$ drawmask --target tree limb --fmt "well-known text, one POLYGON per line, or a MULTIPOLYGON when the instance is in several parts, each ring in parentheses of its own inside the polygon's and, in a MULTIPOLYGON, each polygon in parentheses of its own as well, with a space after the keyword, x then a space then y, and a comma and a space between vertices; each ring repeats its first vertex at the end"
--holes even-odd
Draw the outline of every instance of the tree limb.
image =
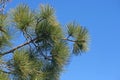
POLYGON ((0 70, 0 72, 7 73, 8 74, 12 74, 12 72, 8 72, 3 70, 0 70))
POLYGON ((33 39, 28 41, 14 48, 10 50, 0 54, 0 56, 3 56, 12 52, 13 52, 18 49, 24 46, 29 44, 34 41, 38 39, 36 38, 33 39))
MULTIPOLYGON (((13 52, 18 49, 24 46, 29 44, 34 41, 38 39, 39 38, 35 38, 33 39, 28 41, 14 48, 10 50, 0 54, 0 57, 13 52)), ((65 38, 61 40, 65 40, 73 42, 85 42, 85 40, 77 41, 72 40, 65 38)))

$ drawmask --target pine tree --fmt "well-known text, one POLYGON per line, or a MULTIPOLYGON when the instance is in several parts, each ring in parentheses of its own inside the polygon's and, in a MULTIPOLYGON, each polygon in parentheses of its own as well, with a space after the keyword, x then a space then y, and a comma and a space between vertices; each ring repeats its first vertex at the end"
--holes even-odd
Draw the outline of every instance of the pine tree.
POLYGON ((88 39, 89 37, 88 30, 84 27, 75 22, 68 23, 65 27, 66 27, 66 30, 63 30, 63 28, 56 18, 54 8, 51 6, 47 4, 48 5, 41 5, 39 11, 32 11, 27 4, 21 4, 7 13, 6 14, 2 13, 0 15, 0 80, 59 80, 60 75, 63 70, 63 67, 68 63, 71 56, 72 55, 78 55, 87 51, 88 47, 88 39), (18 36, 19 37, 23 38, 24 36, 25 41, 21 44, 13 48, 13 41, 16 42, 15 40, 19 40, 19 38, 18 38, 14 39, 15 34, 12 34, 12 31, 21 33, 17 34, 18 36), (7 56, 7 61, 6 59, 7 56))

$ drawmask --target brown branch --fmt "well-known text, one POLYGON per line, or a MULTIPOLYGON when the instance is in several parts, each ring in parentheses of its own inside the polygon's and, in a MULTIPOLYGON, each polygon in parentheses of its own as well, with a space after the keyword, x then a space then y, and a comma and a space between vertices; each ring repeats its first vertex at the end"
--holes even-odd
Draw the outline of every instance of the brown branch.
POLYGON ((0 55, 1 56, 3 56, 7 54, 11 53, 20 48, 24 46, 29 44, 34 41, 38 39, 36 38, 33 39, 22 44, 8 51, 1 54, 0 55))

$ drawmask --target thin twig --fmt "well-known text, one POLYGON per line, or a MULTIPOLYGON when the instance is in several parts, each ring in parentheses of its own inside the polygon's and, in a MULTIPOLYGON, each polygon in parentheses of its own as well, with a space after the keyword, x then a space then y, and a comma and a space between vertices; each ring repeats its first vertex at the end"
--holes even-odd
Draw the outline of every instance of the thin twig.
POLYGON ((8 72, 3 70, 0 70, 0 72, 7 73, 8 74, 12 74, 12 72, 8 72))
POLYGON ((62 40, 66 40, 72 42, 87 42, 84 40, 78 40, 80 41, 76 40, 72 40, 67 38, 63 38, 62 40))

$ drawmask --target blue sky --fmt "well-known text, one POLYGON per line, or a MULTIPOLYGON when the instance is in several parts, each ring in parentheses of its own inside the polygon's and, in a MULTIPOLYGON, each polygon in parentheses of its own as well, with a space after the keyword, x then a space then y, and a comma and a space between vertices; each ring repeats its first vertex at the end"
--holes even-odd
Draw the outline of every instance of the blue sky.
POLYGON ((90 44, 89 46, 90 50, 86 53, 76 57, 77 56, 72 57, 69 64, 65 67, 65 71, 63 72, 61 76, 61 80, 120 80, 120 0, 13 0, 7 5, 7 9, 14 7, 19 3, 21 2, 25 2, 29 4, 31 8, 35 8, 37 9, 41 3, 48 3, 52 5, 55 9, 56 11, 56 15, 58 20, 63 26, 68 23, 74 20, 78 22, 83 26, 85 26, 88 28, 90 35, 91 39, 90 40, 90 44))

